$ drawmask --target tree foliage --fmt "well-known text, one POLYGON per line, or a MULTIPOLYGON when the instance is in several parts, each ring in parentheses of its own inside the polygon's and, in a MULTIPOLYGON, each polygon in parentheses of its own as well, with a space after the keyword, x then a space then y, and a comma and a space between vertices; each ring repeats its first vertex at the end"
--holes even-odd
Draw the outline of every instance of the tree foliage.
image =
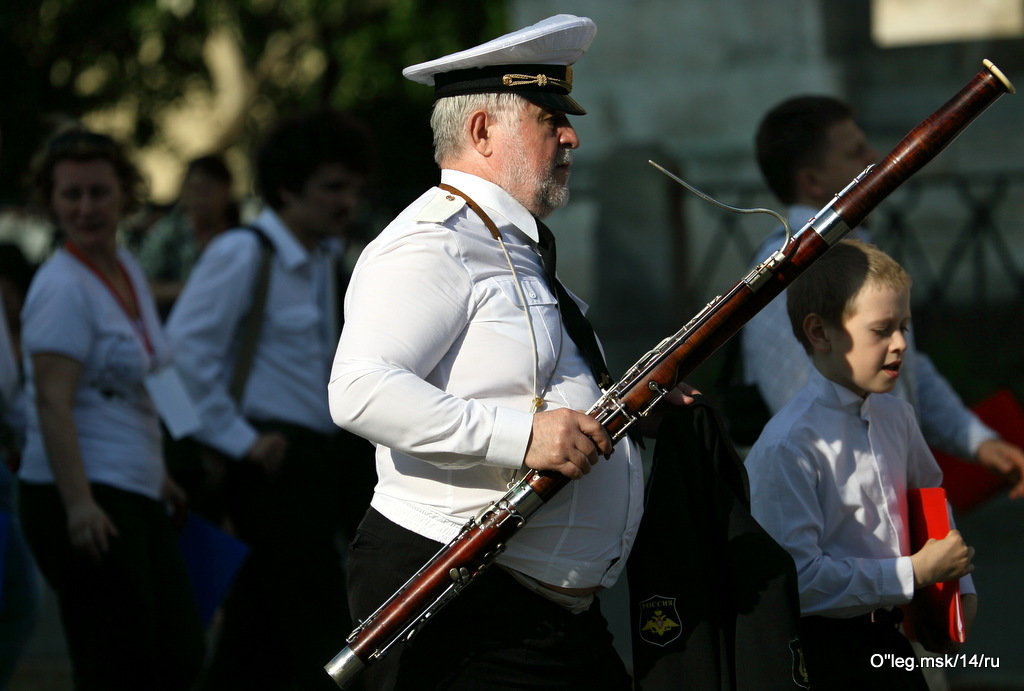
POLYGON ((172 164, 210 150, 247 152, 271 119, 291 110, 327 104, 350 110, 363 119, 376 136, 381 159, 380 202, 396 205, 437 176, 431 158, 428 119, 431 90, 401 77, 402 67, 473 45, 506 30, 504 2, 398 0, 38 0, 9 0, 0 16, 0 59, 5 97, 0 116, 4 148, 0 164, 0 197, 9 203, 21 198, 20 180, 32 154, 59 119, 74 118, 97 124, 159 160, 172 164))

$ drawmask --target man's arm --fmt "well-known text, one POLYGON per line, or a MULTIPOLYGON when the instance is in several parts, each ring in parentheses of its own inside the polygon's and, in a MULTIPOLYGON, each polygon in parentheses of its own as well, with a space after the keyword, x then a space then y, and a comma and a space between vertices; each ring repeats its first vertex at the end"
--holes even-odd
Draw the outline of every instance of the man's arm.
POLYGON ((214 240, 200 258, 168 319, 166 330, 174 349, 176 365, 203 421, 203 429, 196 435, 199 440, 234 458, 243 458, 257 440, 257 433, 241 414, 227 389, 232 345, 241 320, 249 308, 260 252, 258 239, 251 232, 222 234, 214 240))
POLYGON ((936 369, 928 356, 916 350, 914 354, 914 378, 919 419, 925 439, 934 447, 962 458, 974 459, 982 466, 1005 477, 1014 485, 1009 493, 1012 499, 1024 497, 1024 450, 1000 438, 996 432, 985 425, 971 410, 967 408, 948 382, 936 369))
MULTIPOLYGON (((456 357, 457 341, 464 338, 475 308, 472 281, 451 231, 424 223, 417 230, 386 246, 379 245, 364 253, 351 278, 345 302, 345 321, 328 388, 332 416, 339 426, 395 450, 438 465, 464 468, 483 463, 515 468, 522 466, 532 429, 532 416, 525 407, 520 411, 446 393, 441 382, 428 381, 442 360, 456 357)), ((459 368, 480 368, 480 377, 504 376, 511 364, 487 358, 461 358, 459 368)))

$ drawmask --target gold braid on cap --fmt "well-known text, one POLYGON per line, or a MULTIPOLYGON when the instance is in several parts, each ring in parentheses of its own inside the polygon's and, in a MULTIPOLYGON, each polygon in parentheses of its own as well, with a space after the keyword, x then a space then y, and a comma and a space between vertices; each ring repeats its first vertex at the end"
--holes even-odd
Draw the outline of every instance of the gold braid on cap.
POLYGON ((566 67, 566 77, 564 80, 549 76, 543 73, 535 75, 517 74, 505 74, 502 78, 502 83, 506 86, 518 86, 535 84, 541 87, 552 85, 564 88, 567 92, 571 92, 572 82, 572 66, 566 67))

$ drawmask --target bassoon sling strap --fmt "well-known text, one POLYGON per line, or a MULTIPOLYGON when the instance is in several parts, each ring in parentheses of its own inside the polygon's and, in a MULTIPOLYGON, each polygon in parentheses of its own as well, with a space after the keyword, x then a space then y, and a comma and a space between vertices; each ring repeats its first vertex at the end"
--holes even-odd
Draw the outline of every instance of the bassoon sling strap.
MULTIPOLYGON (((591 324, 583 314, 576 302, 556 277, 556 256, 554 236, 551 230, 537 218, 536 220, 539 235, 538 250, 549 288, 555 293, 560 314, 567 332, 580 351, 599 386, 603 389, 611 384, 611 378, 591 324)), ((495 239, 500 240, 500 233, 494 223, 478 204, 467 195, 450 185, 442 182, 439 187, 464 199, 470 207, 483 221, 495 239)))
POLYGON ((273 245, 263 230, 254 225, 243 226, 254 232, 260 241, 260 257, 250 310, 243 319, 238 329, 239 347, 229 385, 229 395, 240 406, 252 366, 256 347, 262 326, 270 279, 271 262, 274 251, 273 245))

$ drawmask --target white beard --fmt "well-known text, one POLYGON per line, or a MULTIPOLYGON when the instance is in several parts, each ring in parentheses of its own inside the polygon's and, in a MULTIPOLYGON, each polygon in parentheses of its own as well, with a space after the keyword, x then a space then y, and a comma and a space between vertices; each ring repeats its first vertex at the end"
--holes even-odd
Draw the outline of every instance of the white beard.
MULTIPOLYGON (((556 209, 564 207, 568 202, 570 193, 567 185, 558 183, 554 176, 554 165, 546 174, 531 169, 528 155, 522 142, 517 139, 509 157, 499 185, 511 194, 538 218, 545 218, 556 209)), ((560 149, 555 160, 555 165, 563 165, 571 162, 572 155, 570 149, 560 149)))

